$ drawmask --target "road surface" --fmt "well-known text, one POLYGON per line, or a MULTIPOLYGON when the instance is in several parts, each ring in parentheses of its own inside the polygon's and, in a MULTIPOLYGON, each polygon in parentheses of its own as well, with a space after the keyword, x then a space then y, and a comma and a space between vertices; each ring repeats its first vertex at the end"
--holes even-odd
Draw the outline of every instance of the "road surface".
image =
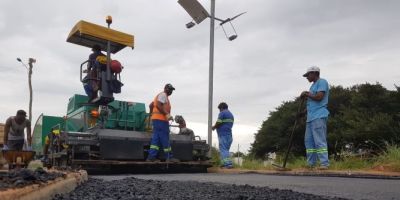
POLYGON ((210 182, 243 185, 247 184, 252 186, 276 188, 277 189, 289 189, 298 192, 330 197, 335 197, 351 199, 377 199, 381 200, 390 199, 400 199, 400 180, 374 179, 351 178, 329 177, 292 176, 284 176, 253 174, 221 174, 209 173, 207 174, 163 174, 141 175, 127 175, 93 176, 91 177, 101 179, 106 181, 119 180, 128 177, 133 177, 148 180, 175 181, 187 181, 210 182))

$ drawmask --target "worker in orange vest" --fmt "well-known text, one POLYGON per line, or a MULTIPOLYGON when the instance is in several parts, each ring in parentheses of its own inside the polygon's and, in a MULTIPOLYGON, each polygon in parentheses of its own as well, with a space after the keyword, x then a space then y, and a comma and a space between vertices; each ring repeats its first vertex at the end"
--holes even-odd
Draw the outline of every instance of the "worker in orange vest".
POLYGON ((151 162, 158 162, 157 156, 160 149, 162 149, 165 155, 166 160, 172 162, 179 162, 178 159, 173 158, 172 151, 169 140, 169 121, 174 119, 170 114, 171 110, 171 105, 168 96, 170 96, 175 89, 171 84, 165 84, 164 91, 160 93, 154 98, 153 102, 153 106, 151 112, 151 118, 153 126, 153 133, 150 147, 148 156, 146 161, 151 162))

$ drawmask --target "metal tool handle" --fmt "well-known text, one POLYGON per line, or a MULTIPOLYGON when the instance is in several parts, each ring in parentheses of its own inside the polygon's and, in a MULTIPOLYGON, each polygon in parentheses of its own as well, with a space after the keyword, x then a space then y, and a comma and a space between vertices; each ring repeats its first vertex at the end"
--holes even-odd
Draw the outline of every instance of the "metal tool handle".
POLYGON ((290 151, 292 146, 294 133, 297 125, 298 119, 298 117, 297 117, 299 113, 300 113, 304 103, 305 99, 306 98, 301 98, 299 105, 297 110, 296 117, 292 131, 290 135, 289 143, 288 148, 286 152, 283 164, 283 168, 286 168, 286 165, 288 157, 290 151))

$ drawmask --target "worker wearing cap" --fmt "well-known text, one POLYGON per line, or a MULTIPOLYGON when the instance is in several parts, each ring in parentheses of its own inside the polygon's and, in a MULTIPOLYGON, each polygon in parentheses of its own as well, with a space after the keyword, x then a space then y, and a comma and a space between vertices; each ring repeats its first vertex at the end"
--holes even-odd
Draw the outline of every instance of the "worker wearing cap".
POLYGON ((221 168, 233 168, 233 165, 230 156, 229 150, 231 146, 232 142, 232 129, 234 121, 234 117, 232 113, 228 110, 228 106, 225 102, 221 102, 218 106, 218 108, 220 111, 218 118, 215 124, 212 128, 212 130, 218 129, 217 130, 219 145, 220 155, 222 164, 221 168))
POLYGON ((172 94, 175 89, 171 84, 165 84, 164 91, 160 93, 154 98, 153 102, 151 118, 153 126, 153 133, 150 147, 148 156, 146 161, 153 162, 158 161, 157 156, 160 149, 164 150, 165 157, 168 161, 175 162, 179 162, 179 160, 173 158, 172 151, 169 140, 169 121, 174 119, 170 116, 171 110, 171 105, 168 97, 172 94))
POLYGON ((27 130, 27 141, 28 143, 27 150, 31 150, 31 140, 32 142, 31 133, 31 125, 30 121, 26 118, 26 112, 23 110, 18 110, 16 116, 9 117, 6 121, 4 131, 4 143, 3 150, 15 150, 20 151, 23 149, 24 141, 24 133, 25 127, 27 130))
POLYGON ((308 68, 306 73, 302 76, 306 77, 309 82, 312 82, 312 84, 309 91, 302 92, 301 97, 303 98, 307 98, 307 116, 305 138, 305 143, 307 159, 308 165, 312 168, 316 166, 318 157, 320 161, 320 169, 328 169, 329 165, 328 153, 327 140, 327 121, 329 113, 327 107, 329 95, 329 87, 328 82, 324 79, 320 78, 320 70, 317 66, 313 66, 308 68))

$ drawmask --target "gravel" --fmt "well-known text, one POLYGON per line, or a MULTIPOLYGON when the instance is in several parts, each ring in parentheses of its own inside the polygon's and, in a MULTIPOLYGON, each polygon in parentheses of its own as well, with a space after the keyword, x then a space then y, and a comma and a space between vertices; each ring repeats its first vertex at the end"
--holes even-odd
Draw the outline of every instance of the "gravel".
POLYGON ((54 172, 48 172, 40 168, 33 171, 34 170, 23 169, 10 171, 10 172, 0 174, 0 190, 5 190, 9 188, 18 188, 33 184, 37 184, 46 183, 47 181, 56 179, 56 178, 65 176, 65 174, 64 173, 54 172))
POLYGON ((285 199, 305 199, 309 200, 318 199, 341 199, 339 198, 334 198, 318 196, 310 194, 306 194, 287 190, 272 189, 268 187, 258 187, 247 185, 221 184, 217 183, 203 183, 192 181, 166 181, 146 180, 130 177, 119 180, 107 181, 99 179, 91 178, 84 184, 78 187, 71 193, 63 195, 57 195, 54 199, 76 200, 87 199, 166 199, 216 199, 214 200, 233 199, 241 200, 272 199, 282 200, 285 199))

